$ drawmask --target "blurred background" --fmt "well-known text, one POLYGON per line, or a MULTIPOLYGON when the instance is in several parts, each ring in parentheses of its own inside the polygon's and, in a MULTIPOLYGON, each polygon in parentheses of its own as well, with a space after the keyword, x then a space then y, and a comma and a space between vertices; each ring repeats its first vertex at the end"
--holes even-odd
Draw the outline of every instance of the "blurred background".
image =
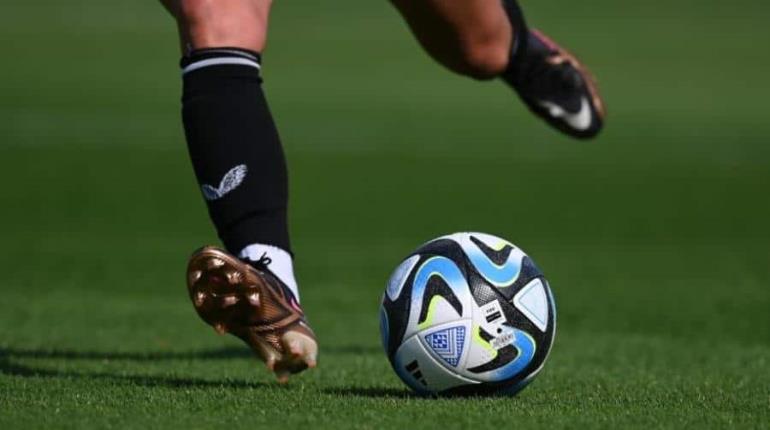
MULTIPOLYGON (((770 8, 764 1, 522 1, 528 20, 580 56, 598 77, 609 109, 606 132, 595 142, 575 142, 560 136, 532 117, 502 82, 476 82, 450 74, 426 57, 388 2, 341 0, 333 2, 276 1, 263 66, 266 92, 282 136, 290 165, 292 235, 303 302, 326 350, 322 369, 301 379, 308 392, 272 393, 272 399, 331 396, 364 387, 402 389, 378 347, 377 306, 387 277, 403 256, 429 238, 456 231, 482 231, 504 236, 530 253, 552 282, 559 313, 559 333, 546 373, 522 398, 533 403, 561 395, 578 424, 587 411, 630 412, 614 424, 651 422, 649 407, 683 423, 712 418, 684 415, 703 407, 719 411, 711 424, 749 423, 768 414, 770 376, 770 153, 768 25, 770 8), (664 409, 666 401, 694 394, 680 409, 664 409), (628 403, 612 401, 623 392, 628 403)), ((195 316, 186 296, 183 274, 188 254, 201 245, 217 242, 189 164, 179 115, 180 81, 175 23, 151 0, 131 2, 4 0, 0 8, 0 173, 3 184, 0 229, 0 404, 7 406, 6 423, 23 423, 38 406, 53 406, 74 419, 96 410, 117 420, 139 410, 152 423, 179 412, 176 423, 205 418, 205 411, 188 411, 178 384, 202 396, 215 381, 270 381, 234 340, 217 337, 195 316), (122 398, 121 406, 104 400, 105 394, 122 398)), ((399 404, 408 419, 411 402, 399 404)), ((225 389, 218 398, 238 395, 225 389)))

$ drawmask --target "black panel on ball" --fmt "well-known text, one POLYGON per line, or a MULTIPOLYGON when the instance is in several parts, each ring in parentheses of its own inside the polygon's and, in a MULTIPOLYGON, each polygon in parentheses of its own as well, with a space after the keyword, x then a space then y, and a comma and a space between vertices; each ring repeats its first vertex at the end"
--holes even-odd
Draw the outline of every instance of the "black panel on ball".
MULTIPOLYGON (((437 256, 445 257, 453 261, 467 281, 475 305, 482 307, 496 301, 500 306, 493 315, 498 319, 501 312, 505 320, 496 332, 487 333, 482 327, 481 338, 492 343, 507 326, 526 332, 534 341, 535 350, 531 360, 521 372, 506 380, 465 385, 444 391, 442 395, 512 395, 524 388, 529 382, 533 374, 541 368, 548 355, 555 333, 555 308, 548 283, 535 263, 527 255, 522 258, 520 271, 516 279, 509 285, 497 288, 480 275, 460 244, 454 240, 445 238, 426 243, 409 256, 420 255, 419 260, 405 278, 405 282, 399 297, 393 302, 385 295, 383 305, 388 317, 388 356, 392 363, 396 352, 403 342, 409 318, 415 274, 427 259, 437 256), (540 279, 547 294, 548 320, 545 333, 513 304, 513 297, 535 279, 540 279)), ((418 323, 426 319, 429 301, 436 295, 443 297, 460 315, 464 306, 442 278, 435 276, 429 279, 418 316, 418 323)), ((498 369, 516 359, 520 353, 515 343, 498 346, 496 357, 491 361, 466 370, 480 374, 498 369)), ((471 234, 469 240, 482 251, 489 260, 499 266, 505 264, 515 247, 507 245, 497 252, 479 239, 471 234)), ((483 326, 484 321, 476 323, 483 326)))
MULTIPOLYGON (((387 352, 389 359, 394 355, 396 351, 403 341, 403 337, 407 327, 410 309, 412 290, 411 286, 414 279, 415 270, 414 269, 406 275, 400 294, 394 302, 385 294, 383 301, 383 306, 386 312, 388 319, 389 334, 388 341, 387 352)), ((421 256, 414 268, 418 268, 426 258, 421 256)), ((411 257, 416 254, 411 254, 405 260, 411 257)))

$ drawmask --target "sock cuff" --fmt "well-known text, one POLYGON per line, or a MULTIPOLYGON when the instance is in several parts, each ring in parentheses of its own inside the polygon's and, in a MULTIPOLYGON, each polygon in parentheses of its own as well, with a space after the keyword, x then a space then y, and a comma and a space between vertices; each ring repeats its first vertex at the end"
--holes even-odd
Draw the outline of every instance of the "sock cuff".
POLYGON ((294 275, 293 262, 293 258, 289 251, 282 248, 267 244, 259 243, 254 243, 244 247, 237 256, 240 258, 255 262, 260 260, 264 256, 270 259, 267 268, 291 290, 294 295, 296 300, 299 301, 299 293, 297 283, 294 275))
POLYGON ((261 68, 261 55, 256 52, 239 48, 226 47, 220 48, 209 48, 194 50, 185 56, 180 61, 180 66, 183 75, 205 68, 214 66, 229 65, 250 67, 255 68, 258 72, 261 68))
POLYGON ((239 252, 238 257, 241 258, 253 261, 258 261, 265 254, 269 254, 270 258, 275 258, 276 255, 281 258, 288 258, 289 260, 293 260, 293 255, 287 250, 277 246, 269 244, 257 243, 253 243, 246 246, 239 252))

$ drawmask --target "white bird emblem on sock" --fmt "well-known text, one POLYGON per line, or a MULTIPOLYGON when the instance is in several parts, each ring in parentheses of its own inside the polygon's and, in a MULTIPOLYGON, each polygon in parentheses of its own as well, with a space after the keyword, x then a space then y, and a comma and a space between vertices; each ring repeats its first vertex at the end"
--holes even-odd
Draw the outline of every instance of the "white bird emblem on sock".
POLYGON ((245 163, 231 168, 223 177, 217 188, 207 184, 203 184, 201 187, 203 194, 206 200, 211 201, 217 200, 221 198, 238 187, 242 183, 246 176, 248 169, 245 163))

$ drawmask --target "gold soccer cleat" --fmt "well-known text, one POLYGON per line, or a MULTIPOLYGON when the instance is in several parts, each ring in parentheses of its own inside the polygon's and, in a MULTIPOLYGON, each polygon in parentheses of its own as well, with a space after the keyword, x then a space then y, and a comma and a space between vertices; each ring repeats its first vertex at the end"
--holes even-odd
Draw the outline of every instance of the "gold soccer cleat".
POLYGON ((318 346, 314 333, 308 325, 303 312, 293 293, 268 269, 269 259, 264 259, 251 265, 215 247, 205 247, 194 252, 189 261, 187 271, 187 284, 190 297, 199 316, 220 334, 231 333, 247 343, 276 375, 279 382, 286 382, 290 374, 294 374, 317 365, 318 346))

